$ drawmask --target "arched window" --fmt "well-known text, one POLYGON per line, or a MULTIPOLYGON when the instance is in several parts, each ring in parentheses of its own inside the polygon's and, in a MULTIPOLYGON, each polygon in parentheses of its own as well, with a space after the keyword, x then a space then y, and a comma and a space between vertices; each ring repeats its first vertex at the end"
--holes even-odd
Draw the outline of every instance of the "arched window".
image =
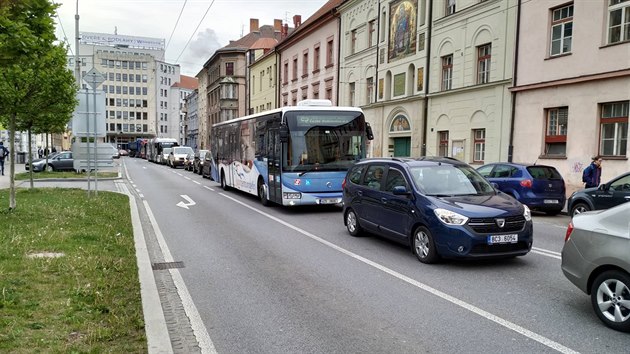
POLYGON ((403 115, 397 115, 392 121, 392 123, 390 127, 390 132, 395 132, 410 131, 410 125, 408 119, 403 115))

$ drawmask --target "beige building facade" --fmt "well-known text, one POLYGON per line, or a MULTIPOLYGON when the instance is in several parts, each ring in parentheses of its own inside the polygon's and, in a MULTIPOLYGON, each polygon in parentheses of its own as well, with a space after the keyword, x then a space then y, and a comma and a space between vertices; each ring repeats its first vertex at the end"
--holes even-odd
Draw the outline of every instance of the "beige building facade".
POLYGON ((555 166, 564 177, 568 192, 583 187, 581 179, 582 171, 591 161, 593 155, 602 155, 604 160, 602 167, 602 183, 630 169, 627 147, 628 127, 628 109, 630 97, 630 1, 580 1, 568 2, 555 0, 542 3, 524 2, 522 6, 516 84, 512 91, 516 93, 514 133, 514 161, 524 161, 555 166))
POLYGON ((253 62, 249 67, 249 85, 248 85, 250 96, 250 114, 257 113, 273 109, 278 108, 277 99, 277 56, 275 50, 270 49, 266 51, 258 48, 252 55, 253 62))

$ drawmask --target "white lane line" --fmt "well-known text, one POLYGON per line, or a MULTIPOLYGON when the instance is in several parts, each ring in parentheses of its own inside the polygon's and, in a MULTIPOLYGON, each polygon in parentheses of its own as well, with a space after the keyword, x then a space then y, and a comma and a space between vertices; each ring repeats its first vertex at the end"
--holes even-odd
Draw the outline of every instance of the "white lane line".
POLYGON ((314 240, 322 244, 338 251, 397 278, 420 289, 432 294, 467 310, 507 328, 523 335, 561 353, 566 353, 577 354, 577 352, 552 340, 518 325, 493 314, 466 302, 413 279, 343 248, 288 223, 276 217, 259 210, 227 195, 223 193, 219 194, 247 208, 281 224, 314 240))
POLYGON ((532 251, 530 252, 557 259, 561 259, 561 253, 544 249, 539 248, 535 247, 532 247, 532 251))
POLYGON ((192 179, 189 177, 184 177, 185 179, 190 180, 192 179))
POLYGON ((140 198, 144 199, 144 195, 140 193, 139 196, 140 198))
POLYGON ((207 186, 202 186, 205 188, 211 191, 214 191, 214 189, 207 186))
POLYGON ((201 185, 201 183, 197 181, 193 180, 194 183, 200 185, 201 185))
MULTIPOLYGON (((169 271, 175 284, 186 314, 190 321, 193 332, 199 344, 202 353, 209 353, 213 354, 217 352, 204 324, 181 275, 178 269, 170 269, 169 271)), ((158 243, 162 251, 165 262, 173 262, 174 260, 172 256, 155 218, 147 201, 145 199, 143 202, 152 226, 153 225, 158 243)))

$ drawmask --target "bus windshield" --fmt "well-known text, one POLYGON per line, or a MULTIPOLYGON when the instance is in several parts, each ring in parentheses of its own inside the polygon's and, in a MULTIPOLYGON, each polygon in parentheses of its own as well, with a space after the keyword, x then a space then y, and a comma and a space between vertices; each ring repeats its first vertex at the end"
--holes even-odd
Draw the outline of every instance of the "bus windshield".
POLYGON ((365 126, 364 116, 361 112, 349 111, 323 111, 297 111, 287 112, 285 115, 290 134, 283 166, 284 172, 333 171, 347 170, 356 161, 364 157, 365 148, 364 144, 365 126))

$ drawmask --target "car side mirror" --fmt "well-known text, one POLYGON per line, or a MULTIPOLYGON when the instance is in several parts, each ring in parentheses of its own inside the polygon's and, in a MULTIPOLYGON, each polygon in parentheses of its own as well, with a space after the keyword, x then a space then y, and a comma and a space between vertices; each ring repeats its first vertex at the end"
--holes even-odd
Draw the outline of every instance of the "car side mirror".
POLYGON ((409 195, 410 193, 406 188, 405 186, 395 186, 394 188, 393 186, 392 193, 395 195, 409 195))
POLYGON ((369 140, 373 140, 374 138, 373 132, 371 127, 369 123, 366 123, 366 135, 368 139, 369 140))
POLYGON ((497 190, 499 190, 499 185, 497 183, 493 182, 490 183, 493 188, 497 190))
POLYGON ((602 184, 600 185, 599 185, 597 190, 604 191, 608 190, 608 186, 606 184, 602 184))

